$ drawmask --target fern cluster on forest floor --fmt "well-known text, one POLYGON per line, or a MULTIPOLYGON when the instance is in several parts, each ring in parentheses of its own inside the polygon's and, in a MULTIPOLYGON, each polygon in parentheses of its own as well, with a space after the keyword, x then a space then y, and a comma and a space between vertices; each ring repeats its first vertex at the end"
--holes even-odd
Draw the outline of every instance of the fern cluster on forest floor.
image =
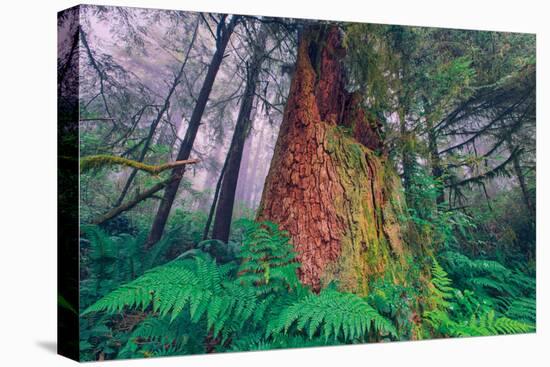
POLYGON ((170 248, 177 240, 177 231, 170 232, 149 254, 142 251, 145 236, 109 235, 97 227, 85 227, 83 231, 83 269, 90 273, 83 275, 81 298, 81 353, 84 360, 140 357, 328 345, 453 336, 487 335, 533 331, 535 318, 534 280, 521 272, 511 270, 494 261, 474 260, 455 252, 447 252, 440 257, 453 276, 460 278, 464 291, 453 288, 451 279, 435 258, 432 269, 432 278, 428 292, 400 286, 381 280, 367 297, 339 291, 337 284, 331 284, 317 293, 300 284, 296 271, 299 266, 287 235, 271 223, 243 219, 236 222, 234 240, 227 244, 212 240, 199 242, 196 246, 171 259, 170 248), (411 305, 419 302, 425 311, 422 315, 416 315, 411 305))
POLYGON ((423 330, 424 337, 475 336, 531 332, 535 330, 536 314, 536 288, 534 264, 529 261, 529 250, 522 254, 513 253, 502 247, 503 233, 509 233, 519 242, 510 247, 534 248, 534 238, 514 234, 533 231, 526 208, 517 209, 522 221, 505 221, 508 209, 514 202, 514 191, 504 192, 494 200, 502 206, 500 210, 480 204, 471 206, 468 210, 449 210, 446 202, 434 205, 441 183, 420 167, 415 167, 412 181, 414 187, 409 217, 413 223, 413 240, 429 239, 435 253, 431 270, 431 283, 424 309, 423 318, 428 327, 423 330), (500 228, 487 229, 488 223, 502 221, 500 228))
MULTIPOLYGON (((424 312, 424 318, 434 331, 436 336, 481 336, 530 332, 535 330, 534 322, 536 314, 535 298, 519 297, 491 296, 483 291, 475 293, 469 290, 461 291, 452 287, 452 282, 447 273, 435 259, 432 269, 432 286, 431 294, 432 310, 424 312)), ((481 271, 492 274, 506 268, 496 262, 482 261, 483 265, 481 271)), ((493 288, 493 281, 477 283, 482 287, 493 288)), ((473 267, 479 264, 464 257, 465 261, 473 267)), ((481 278, 470 278, 469 281, 474 281, 481 278)), ((529 284, 523 290, 529 292, 529 284)), ((506 287, 499 290, 505 292, 506 287)), ((494 284, 498 284, 497 280, 494 284)))

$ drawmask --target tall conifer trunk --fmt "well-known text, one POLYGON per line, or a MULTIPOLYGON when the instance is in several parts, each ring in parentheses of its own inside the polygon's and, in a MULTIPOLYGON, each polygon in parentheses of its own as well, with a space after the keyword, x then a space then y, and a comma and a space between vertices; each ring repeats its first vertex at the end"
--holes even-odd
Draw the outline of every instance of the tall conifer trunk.
POLYGON ((437 134, 433 128, 430 120, 428 123, 428 141, 429 147, 431 172, 434 179, 440 182, 441 187, 437 188, 436 204, 438 205, 442 204, 445 200, 444 184, 443 179, 443 168, 441 164, 441 158, 439 154, 437 142, 437 134))
MULTIPOLYGON (((525 206, 531 216, 532 220, 535 221, 536 217, 536 208, 531 199, 527 186, 525 176, 521 167, 520 159, 520 155, 516 154, 513 159, 513 168, 521 190, 525 206)), ((507 142, 510 152, 512 152, 516 149, 509 138, 507 142)))
MULTIPOLYGON (((201 122, 202 117, 212 89, 215 79, 224 57, 225 50, 238 20, 238 16, 234 16, 226 23, 225 17, 219 22, 217 30, 216 49, 208 68, 203 84, 200 91, 184 138, 182 142, 177 156, 177 160, 184 160, 188 159, 192 150, 201 122)), ((161 239, 171 209, 175 198, 183 175, 185 171, 185 166, 174 169, 171 173, 172 181, 166 188, 146 243, 144 247, 149 248, 161 239)))
POLYGON ((236 192, 244 146, 251 127, 251 116, 258 80, 265 55, 266 31, 263 25, 259 31, 258 39, 254 40, 253 51, 250 61, 246 67, 246 84, 238 116, 234 133, 227 157, 227 166, 224 174, 219 197, 217 204, 212 233, 212 238, 227 242, 229 237, 236 192))
POLYGON ((319 26, 304 31, 300 41, 296 68, 276 146, 260 204, 258 219, 272 221, 288 232, 301 264, 299 275, 302 282, 317 290, 331 281, 337 281, 341 289, 363 294, 368 294, 375 279, 388 276, 396 283, 402 283, 408 268, 406 258, 412 253, 404 242, 398 216, 404 211, 400 180, 393 170, 384 150, 380 133, 381 125, 370 117, 362 105, 363 96, 346 92, 343 59, 346 53, 342 45, 340 30, 335 26, 319 26))

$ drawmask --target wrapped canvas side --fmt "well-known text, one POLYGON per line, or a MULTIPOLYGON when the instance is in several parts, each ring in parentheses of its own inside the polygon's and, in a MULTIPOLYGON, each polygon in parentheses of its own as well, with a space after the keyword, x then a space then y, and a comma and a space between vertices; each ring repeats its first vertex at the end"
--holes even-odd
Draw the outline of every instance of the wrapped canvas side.
POLYGON ((78 6, 58 13, 58 82, 57 86, 58 90, 58 231, 58 258, 58 353, 72 359, 79 360, 79 254, 78 238, 79 234, 79 206, 78 202, 79 194, 79 145, 79 127, 78 123, 79 109, 79 16, 80 12, 78 6))

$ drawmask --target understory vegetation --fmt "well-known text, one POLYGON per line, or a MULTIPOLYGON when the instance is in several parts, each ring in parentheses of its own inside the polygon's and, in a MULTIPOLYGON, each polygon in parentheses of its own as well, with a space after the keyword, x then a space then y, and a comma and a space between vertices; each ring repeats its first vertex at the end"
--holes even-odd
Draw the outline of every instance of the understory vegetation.
MULTIPOLYGON (((231 351, 256 350, 400 340, 415 340, 439 337, 461 337, 534 332, 536 312, 534 268, 519 266, 515 255, 502 264, 489 253, 473 259, 459 250, 459 241, 480 241, 469 236, 474 225, 469 218, 445 218, 446 223, 457 223, 446 229, 445 250, 429 259, 431 263, 429 289, 414 288, 415 279, 410 279, 411 286, 403 286, 381 281, 367 297, 338 291, 338 284, 330 284, 317 294, 301 284, 296 274, 299 264, 287 235, 271 222, 258 222, 245 218, 235 221, 231 240, 228 244, 215 240, 198 241, 183 235, 181 227, 169 232, 151 253, 142 252, 145 235, 110 235, 97 226, 84 227, 82 241, 83 267, 91 273, 83 275, 81 294, 82 328, 81 352, 86 360, 95 360, 100 353, 105 359, 160 356, 231 351), (422 314, 414 314, 412 303, 421 302, 422 314)), ((425 226, 442 224, 424 221, 425 226)))

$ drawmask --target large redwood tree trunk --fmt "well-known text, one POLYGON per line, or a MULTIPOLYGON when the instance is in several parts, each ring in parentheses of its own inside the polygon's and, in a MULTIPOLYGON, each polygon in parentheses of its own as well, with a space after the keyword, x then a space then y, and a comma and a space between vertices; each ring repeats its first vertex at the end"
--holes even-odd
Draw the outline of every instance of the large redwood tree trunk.
POLYGON ((363 99, 360 95, 348 93, 345 88, 344 57, 340 31, 336 26, 316 26, 303 32, 299 47, 296 67, 286 108, 260 205, 258 219, 271 221, 288 231, 301 263, 299 274, 301 281, 317 290, 331 281, 337 281, 341 289, 367 295, 374 279, 388 275, 397 283, 402 282, 407 270, 407 257, 411 252, 404 243, 398 217, 402 210, 401 184, 386 157, 380 132, 380 125, 362 107, 363 99))

